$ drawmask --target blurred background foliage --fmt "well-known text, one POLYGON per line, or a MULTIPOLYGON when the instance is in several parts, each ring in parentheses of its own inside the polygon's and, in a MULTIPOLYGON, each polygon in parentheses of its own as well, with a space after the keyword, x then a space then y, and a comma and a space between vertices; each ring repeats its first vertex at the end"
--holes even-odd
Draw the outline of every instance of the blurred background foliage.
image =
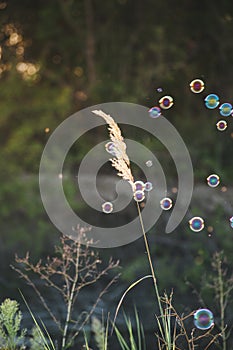
MULTIPOLYGON (((232 231, 228 222, 233 203, 232 197, 233 173, 232 159, 233 129, 231 120, 227 130, 221 133, 216 130, 217 113, 204 108, 203 97, 210 93, 217 93, 222 100, 232 102, 233 66, 233 1, 204 1, 180 0, 175 1, 133 0, 115 0, 102 2, 95 0, 33 0, 0 1, 0 141, 1 145, 0 172, 1 185, 0 190, 1 206, 0 211, 1 239, 2 296, 16 293, 9 288, 17 288, 18 282, 9 270, 15 252, 24 253, 29 249, 34 255, 35 259, 49 253, 53 244, 58 240, 59 234, 47 218, 40 199, 38 184, 38 172, 41 154, 50 135, 57 126, 70 115, 86 107, 100 103, 115 101, 132 102, 152 107, 163 94, 172 95, 175 102, 173 108, 163 113, 177 129, 188 147, 193 162, 196 186, 205 185, 206 176, 213 172, 220 175, 229 195, 219 189, 217 195, 224 199, 211 206, 209 196, 194 198, 189 213, 200 214, 207 218, 207 226, 214 226, 210 239, 208 232, 198 235, 191 233, 185 220, 171 236, 164 235, 164 223, 161 219, 149 235, 162 288, 177 288, 177 299, 180 304, 190 299, 190 291, 184 282, 187 277, 196 287, 200 284, 203 273, 210 268, 211 255, 217 250, 223 249, 231 264, 233 262, 232 247, 232 231), (199 95, 190 93, 189 82, 195 78, 204 79, 206 89, 199 95), (6 274, 12 277, 11 282, 6 280, 6 274), (156 91, 160 86, 163 90, 162 94, 156 91)), ((122 282, 128 283, 147 271, 147 262, 140 240, 119 250, 102 251, 102 255, 112 255, 121 258, 123 267, 122 282), (129 253, 132 245, 136 246, 134 252, 129 253)), ((168 180, 171 185, 175 183, 176 171, 164 148, 144 132, 126 127, 123 131, 128 138, 132 136, 149 147, 156 147, 168 180)), ((69 155, 68 170, 72 171, 74 165, 78 164, 88 148, 102 138, 106 139, 106 129, 102 128, 95 137, 89 133, 69 155)), ((66 191, 72 195, 72 189, 66 183, 66 191)))

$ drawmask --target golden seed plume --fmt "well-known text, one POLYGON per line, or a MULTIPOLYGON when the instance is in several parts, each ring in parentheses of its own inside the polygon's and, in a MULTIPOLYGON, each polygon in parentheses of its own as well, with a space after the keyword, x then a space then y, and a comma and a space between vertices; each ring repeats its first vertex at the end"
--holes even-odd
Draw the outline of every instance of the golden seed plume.
POLYGON ((132 187, 133 186, 134 180, 131 170, 130 165, 130 161, 126 152, 126 145, 120 129, 118 125, 111 116, 105 113, 101 110, 96 110, 92 111, 92 113, 103 118, 106 122, 108 125, 109 136, 114 145, 115 158, 110 159, 112 165, 118 172, 118 176, 120 176, 125 180, 129 181, 132 187))

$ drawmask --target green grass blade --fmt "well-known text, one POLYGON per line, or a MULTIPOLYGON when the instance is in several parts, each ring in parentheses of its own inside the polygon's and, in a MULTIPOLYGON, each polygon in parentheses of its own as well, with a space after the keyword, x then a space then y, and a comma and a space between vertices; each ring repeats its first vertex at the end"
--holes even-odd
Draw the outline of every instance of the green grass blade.
POLYGON ((112 330, 113 332, 113 330, 117 316, 122 303, 124 299, 128 292, 138 284, 145 279, 149 278, 153 278, 152 275, 147 275, 139 279, 130 285, 127 289, 123 294, 117 306, 113 322, 112 330))
MULTIPOLYGON (((41 329, 41 328, 36 319, 27 302, 22 292, 19 289, 19 291, 24 302, 29 311, 30 314, 37 328, 41 338, 44 344, 43 345, 43 349, 46 350, 56 350, 55 346, 54 345, 50 336, 49 337, 49 342, 50 340, 51 348, 48 344, 47 340, 44 335, 44 333, 41 329)), ((48 333, 47 329, 46 331, 47 335, 49 335, 48 333)), ((44 325, 43 323, 43 327, 46 329, 44 325)))

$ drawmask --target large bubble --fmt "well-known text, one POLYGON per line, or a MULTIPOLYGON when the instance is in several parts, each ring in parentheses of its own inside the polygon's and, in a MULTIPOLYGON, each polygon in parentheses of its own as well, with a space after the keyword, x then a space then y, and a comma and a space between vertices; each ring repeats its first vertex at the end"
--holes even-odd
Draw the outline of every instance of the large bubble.
POLYGON ((213 313, 208 309, 200 309, 196 311, 194 315, 194 324, 197 328, 202 330, 206 330, 210 328, 214 325, 214 320, 213 313))

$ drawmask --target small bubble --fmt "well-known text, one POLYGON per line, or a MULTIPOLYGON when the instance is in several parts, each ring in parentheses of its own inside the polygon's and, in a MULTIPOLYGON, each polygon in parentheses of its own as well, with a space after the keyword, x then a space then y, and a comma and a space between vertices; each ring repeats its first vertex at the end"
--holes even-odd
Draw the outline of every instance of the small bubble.
POLYGON ((59 179, 62 179, 63 178, 63 174, 61 173, 58 175, 59 179))
POLYGON ((160 207, 164 210, 168 210, 172 208, 172 200, 170 198, 167 197, 163 198, 160 202, 160 207))
POLYGON ((151 182, 146 182, 144 186, 145 186, 145 191, 149 191, 148 192, 152 190, 153 188, 153 186, 151 182))
POLYGON ((148 167, 152 167, 153 163, 151 160, 147 160, 149 161, 146 161, 146 166, 148 167))
POLYGON ((159 107, 155 106, 151 108, 150 107, 149 111, 148 111, 151 118, 159 118, 157 117, 161 116, 161 109, 159 107))
POLYGON ((225 120, 221 120, 217 122, 216 125, 216 126, 219 131, 223 131, 226 130, 227 126, 227 122, 225 120))
POLYGON ((205 105, 208 109, 212 109, 216 108, 219 104, 219 96, 215 94, 210 94, 205 98, 204 102, 205 100, 205 105))
POLYGON ((106 151, 114 156, 116 155, 116 151, 114 143, 110 141, 111 142, 106 143, 105 146, 106 151))
POLYGON ((222 186, 221 188, 221 192, 227 192, 227 187, 226 186, 222 186))
POLYGON ((194 324, 197 328, 202 330, 206 330, 210 328, 214 325, 214 320, 213 313, 208 309, 198 309, 194 314, 194 324))
POLYGON ((140 202, 144 200, 145 196, 144 191, 143 191, 137 190, 139 191, 135 191, 134 195, 134 199, 136 202, 140 202))
POLYGON ((178 191, 177 187, 174 187, 171 189, 172 193, 177 193, 178 191))
POLYGON ((160 107, 164 109, 168 109, 172 107, 173 105, 173 98, 170 96, 163 96, 159 101, 159 103, 160 107))
POLYGON ((106 202, 102 204, 102 211, 107 214, 111 213, 113 210, 113 204, 110 202, 106 202))
POLYGON ((212 226, 208 226, 207 229, 208 232, 211 233, 213 232, 213 227, 212 226))
POLYGON ((141 181, 137 181, 135 182, 134 183, 134 191, 143 191, 145 186, 145 184, 141 181))
POLYGON ((224 103, 219 107, 220 113, 221 115, 227 117, 225 116, 230 116, 232 112, 232 105, 229 103, 224 103))
POLYGON ((160 87, 159 87, 156 89, 158 93, 164 92, 162 91, 164 90, 160 87))
POLYGON ((49 133, 50 132, 50 128, 47 127, 44 129, 45 133, 49 133))
POLYGON ((230 217, 229 221, 230 223, 230 227, 233 228, 233 216, 231 217, 230 217))
POLYGON ((211 187, 217 187, 219 185, 220 181, 220 180, 219 176, 215 174, 212 174, 208 176, 207 179, 207 184, 211 187))
POLYGON ((193 218, 189 220, 189 225, 191 230, 195 232, 200 232, 204 227, 204 220, 200 217, 193 217, 193 218))
POLYGON ((199 79, 194 79, 190 84, 190 88, 193 93, 200 93, 204 90, 205 86, 203 81, 199 79))

